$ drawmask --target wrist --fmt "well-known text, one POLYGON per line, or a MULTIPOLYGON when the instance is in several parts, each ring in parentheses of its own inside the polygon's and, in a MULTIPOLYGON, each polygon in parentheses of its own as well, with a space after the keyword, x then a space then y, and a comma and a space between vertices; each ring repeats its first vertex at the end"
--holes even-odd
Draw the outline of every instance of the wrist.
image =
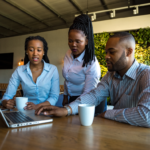
POLYGON ((40 107, 43 105, 39 104, 35 104, 35 106, 39 108, 40 107))
POLYGON ((71 110, 71 116, 72 114, 72 109, 68 104, 68 106, 71 110))
POLYGON ((6 107, 5 104, 6 106, 6 101, 8 100, 3 100, 2 102, 2 106, 6 107))
POLYGON ((64 116, 67 116, 68 114, 68 112, 66 108, 61 108, 64 109, 64 116))
POLYGON ((45 105, 50 105, 52 104, 48 101, 44 102, 45 105))
POLYGON ((46 101, 44 102, 36 105, 39 107, 47 105, 51 105, 49 101, 46 101))
POLYGON ((70 116, 72 114, 72 110, 70 106, 68 105, 64 106, 64 108, 65 108, 67 112, 66 116, 70 116))

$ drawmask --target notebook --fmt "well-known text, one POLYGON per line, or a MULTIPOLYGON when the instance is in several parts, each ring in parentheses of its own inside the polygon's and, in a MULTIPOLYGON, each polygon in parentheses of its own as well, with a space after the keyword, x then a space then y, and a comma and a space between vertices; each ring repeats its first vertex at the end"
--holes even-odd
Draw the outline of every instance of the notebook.
POLYGON ((49 117, 41 116, 37 116, 34 114, 34 110, 24 111, 20 112, 22 111, 2 111, 0 108, 0 113, 4 121, 8 128, 14 128, 23 126, 27 126, 39 124, 48 123, 53 121, 53 119, 49 117))

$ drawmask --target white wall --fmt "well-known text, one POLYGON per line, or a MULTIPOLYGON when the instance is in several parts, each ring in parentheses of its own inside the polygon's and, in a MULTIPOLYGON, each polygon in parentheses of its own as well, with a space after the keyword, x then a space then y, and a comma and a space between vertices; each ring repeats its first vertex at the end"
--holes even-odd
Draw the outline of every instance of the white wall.
MULTIPOLYGON (((50 60, 50 63, 56 65, 58 69, 60 77, 60 84, 63 84, 64 80, 62 76, 63 59, 66 52, 69 48, 67 43, 68 41, 68 29, 59 29, 61 30, 57 30, 45 32, 33 34, 30 34, 33 35, 39 35, 45 38, 48 44, 49 49, 48 52, 48 56, 50 60)), ((22 59, 24 58, 24 54, 25 52, 24 48, 25 38, 31 35, 28 35, 19 36, 7 38, 0 39, 0 53, 5 53, 14 52, 14 60, 13 69, 1 70, 0 71, 0 83, 8 83, 11 76, 11 75, 18 65, 18 62, 22 59)))
MULTIPOLYGON (((60 78, 60 84, 63 84, 64 80, 62 76, 62 73, 63 59, 66 52, 69 48, 67 42, 68 44, 68 38, 67 33, 68 35, 68 29, 62 29, 58 30, 50 31, 33 34, 30 35, 39 35, 45 38, 48 43, 49 50, 48 52, 48 56, 50 60, 51 63, 57 66, 59 72, 60 78)), ((93 22, 93 25, 94 33, 108 32, 121 31, 132 30, 136 29, 143 28, 150 26, 150 15, 144 15, 142 16, 135 16, 126 18, 112 19, 103 21, 93 22)), ((14 64, 13 69, 1 70, 0 71, 0 83, 8 83, 12 73, 15 70, 20 59, 24 58, 24 46, 25 38, 29 36, 29 34, 27 35, 19 36, 7 38, 0 39, 0 53, 5 53, 14 52, 14 64)))
POLYGON ((125 18, 113 19, 102 21, 94 22, 93 25, 94 33, 109 32, 126 31, 133 30, 137 29, 142 28, 150 27, 150 15, 144 15, 140 16, 136 16, 130 17, 125 18))

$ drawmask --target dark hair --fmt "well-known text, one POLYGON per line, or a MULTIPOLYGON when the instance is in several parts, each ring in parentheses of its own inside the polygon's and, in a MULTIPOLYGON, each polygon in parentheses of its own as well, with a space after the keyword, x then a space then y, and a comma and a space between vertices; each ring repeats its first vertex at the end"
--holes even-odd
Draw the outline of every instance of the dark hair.
POLYGON ((135 40, 132 34, 131 34, 127 32, 118 32, 114 33, 114 35, 111 35, 110 38, 112 38, 116 37, 120 38, 119 42, 120 42, 126 39, 131 40, 133 40, 135 43, 135 40))
POLYGON ((80 15, 74 19, 73 24, 70 26, 69 31, 74 29, 83 31, 85 35, 88 40, 88 44, 85 47, 85 54, 83 58, 83 63, 82 67, 87 66, 89 63, 90 65, 93 59, 95 62, 95 56, 94 49, 95 51, 94 45, 93 30, 92 23, 89 17, 88 16, 88 15, 83 14, 81 15, 80 15))
POLYGON ((42 37, 40 36, 28 36, 30 37, 26 38, 25 43, 25 53, 24 64, 27 64, 29 61, 28 54, 27 56, 26 51, 28 47, 28 42, 32 40, 41 40, 39 41, 43 42, 44 52, 43 60, 47 63, 50 63, 47 55, 48 48, 46 40, 42 37))

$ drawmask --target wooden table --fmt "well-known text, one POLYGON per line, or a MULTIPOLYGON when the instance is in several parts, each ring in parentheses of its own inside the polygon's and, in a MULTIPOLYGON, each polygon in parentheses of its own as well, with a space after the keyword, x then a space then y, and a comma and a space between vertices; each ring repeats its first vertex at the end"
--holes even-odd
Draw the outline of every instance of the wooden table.
POLYGON ((5 124, 0 120, 0 150, 9 150, 7 149, 15 150, 19 149, 20 150, 150 150, 150 129, 148 128, 137 127, 101 118, 95 118, 92 126, 86 127, 80 125, 79 116, 69 116, 71 117, 55 118, 54 119, 53 123, 45 124, 41 125, 24 127, 16 128, 6 128, 5 124))

